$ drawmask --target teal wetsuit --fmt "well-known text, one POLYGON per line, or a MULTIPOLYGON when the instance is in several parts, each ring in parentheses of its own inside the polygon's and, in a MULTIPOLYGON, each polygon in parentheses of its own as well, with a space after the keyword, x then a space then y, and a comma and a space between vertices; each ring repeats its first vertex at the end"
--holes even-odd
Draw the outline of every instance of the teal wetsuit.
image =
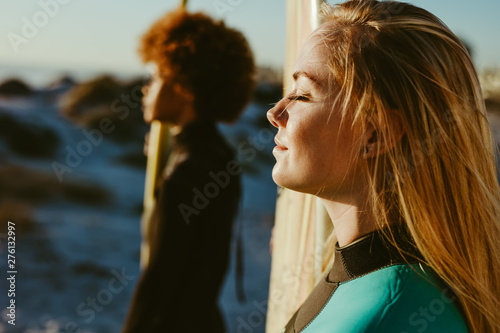
POLYGON ((445 285, 429 267, 424 265, 419 252, 406 241, 407 236, 399 235, 395 242, 409 254, 404 259, 397 249, 383 241, 379 233, 375 232, 361 238, 349 245, 341 248, 336 248, 334 265, 329 273, 321 280, 307 299, 291 319, 282 332, 327 333, 357 333, 366 332, 395 333, 440 333, 447 332, 460 333, 469 332, 461 314, 457 298, 451 289, 445 285))

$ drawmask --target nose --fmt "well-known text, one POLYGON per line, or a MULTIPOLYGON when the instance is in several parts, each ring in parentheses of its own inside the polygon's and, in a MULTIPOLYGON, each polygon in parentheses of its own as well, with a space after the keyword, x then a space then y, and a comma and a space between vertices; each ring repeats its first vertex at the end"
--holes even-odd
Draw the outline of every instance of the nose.
POLYGON ((288 117, 288 113, 286 109, 286 103, 284 97, 283 99, 279 101, 276 105, 267 112, 267 117, 269 121, 273 126, 277 128, 281 127, 285 128, 287 123, 288 117))

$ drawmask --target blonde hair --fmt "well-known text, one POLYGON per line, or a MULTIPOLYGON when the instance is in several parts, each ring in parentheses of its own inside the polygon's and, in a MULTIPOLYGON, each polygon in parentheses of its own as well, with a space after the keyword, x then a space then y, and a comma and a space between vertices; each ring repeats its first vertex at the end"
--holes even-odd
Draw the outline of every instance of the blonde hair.
POLYGON ((329 63, 332 84, 338 87, 336 104, 342 111, 345 122, 363 130, 370 124, 375 125, 378 141, 389 144, 397 142, 393 147, 366 164, 367 178, 370 185, 370 200, 380 228, 387 227, 386 238, 391 241, 393 232, 402 227, 408 231, 427 263, 457 295, 469 329, 473 332, 500 332, 500 187, 498 183, 494 143, 477 75, 466 48, 444 23, 427 11, 409 4, 391 1, 357 0, 330 7, 326 4, 323 8, 324 23, 319 30, 322 43, 331 49, 329 63), (402 127, 404 131, 403 137, 397 135, 402 127))

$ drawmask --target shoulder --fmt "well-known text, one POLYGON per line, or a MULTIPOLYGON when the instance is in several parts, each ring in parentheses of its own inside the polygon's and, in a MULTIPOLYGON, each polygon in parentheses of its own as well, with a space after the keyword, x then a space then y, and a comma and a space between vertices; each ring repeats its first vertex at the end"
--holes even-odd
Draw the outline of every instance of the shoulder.
POLYGON ((185 174, 186 173, 195 173, 208 177, 208 172, 217 172, 224 171, 229 172, 235 175, 239 175, 241 172, 233 149, 216 129, 213 130, 206 133, 203 137, 199 137, 195 140, 191 140, 187 146, 187 158, 176 168, 177 173, 185 174), (238 172, 234 172, 235 168, 238 172))
MULTIPOLYGON (((467 332, 465 324, 453 301, 455 297, 451 291, 436 279, 428 268, 423 269, 418 265, 392 265, 378 270, 371 273, 340 284, 318 317, 310 324, 322 324, 325 332, 395 332, 399 333, 422 332, 442 332, 446 331, 459 332, 467 332), (329 318, 326 322, 320 317, 329 318), (332 321, 332 316, 339 319, 332 321)), ((305 330, 305 332, 313 332, 322 330, 305 330)))
POLYGON ((169 178, 168 183, 184 187, 187 185, 199 185, 213 182, 220 183, 223 178, 222 184, 230 180, 238 182, 242 171, 242 167, 238 161, 230 156, 226 155, 220 155, 209 150, 202 154, 196 153, 190 153, 185 160, 177 165, 169 178))
POLYGON ((193 181, 200 181, 200 178, 204 179, 208 179, 211 172, 215 173, 224 171, 230 174, 230 176, 237 176, 241 173, 241 169, 236 159, 234 150, 227 142, 221 133, 216 124, 211 123, 195 122, 186 128, 178 137, 178 141, 184 156, 181 163, 176 166, 172 176, 175 178, 184 176, 188 176, 193 181))
POLYGON ((380 312, 380 319, 375 326, 379 332, 389 332, 393 331, 400 332, 453 332, 458 333, 467 332, 466 324, 458 309, 458 300, 451 289, 447 286, 434 274, 430 268, 417 265, 402 265, 392 268, 394 276, 387 280, 391 290, 385 305, 381 303, 380 312))

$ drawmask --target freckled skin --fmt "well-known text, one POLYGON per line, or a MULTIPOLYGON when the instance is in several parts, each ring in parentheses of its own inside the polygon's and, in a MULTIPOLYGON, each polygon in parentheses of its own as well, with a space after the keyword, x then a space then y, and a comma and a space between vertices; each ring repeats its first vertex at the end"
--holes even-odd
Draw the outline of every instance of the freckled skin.
POLYGON ((291 93, 281 99, 275 107, 268 111, 268 119, 278 130, 276 137, 279 143, 288 149, 278 149, 273 152, 276 158, 276 163, 273 169, 273 179, 279 185, 294 190, 343 201, 348 198, 356 186, 356 182, 360 177, 360 171, 359 162, 353 162, 352 158, 359 155, 358 149, 359 145, 353 132, 347 122, 341 125, 341 112, 333 107, 333 102, 335 98, 334 91, 328 84, 327 52, 331 52, 322 43, 317 43, 318 37, 312 35, 305 44, 294 69, 294 73, 300 73, 295 78, 291 93))

